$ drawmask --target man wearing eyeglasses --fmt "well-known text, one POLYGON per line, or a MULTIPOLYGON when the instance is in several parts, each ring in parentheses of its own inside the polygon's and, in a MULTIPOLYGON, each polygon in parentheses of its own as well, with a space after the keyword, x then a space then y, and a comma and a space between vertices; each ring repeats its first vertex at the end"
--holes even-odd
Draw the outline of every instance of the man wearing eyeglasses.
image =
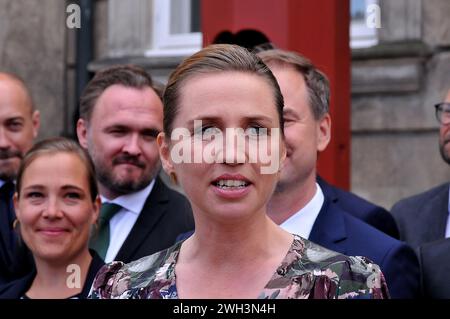
MULTIPOLYGON (((409 243, 412 247, 416 248, 423 244, 450 237, 450 224, 449 211, 450 213, 449 188, 450 184, 448 182, 430 190, 402 200, 395 204, 391 211, 395 218, 400 232, 400 239, 409 243)), ((447 94, 444 102, 435 105, 436 118, 440 124, 439 145, 440 152, 443 159, 446 163, 450 165, 450 89, 447 94)))

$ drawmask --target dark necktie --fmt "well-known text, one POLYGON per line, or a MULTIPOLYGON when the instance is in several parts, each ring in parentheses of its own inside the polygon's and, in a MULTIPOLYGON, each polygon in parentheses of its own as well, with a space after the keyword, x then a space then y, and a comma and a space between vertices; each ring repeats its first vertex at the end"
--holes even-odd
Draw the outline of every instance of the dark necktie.
POLYGON ((105 259, 106 254, 109 246, 110 238, 110 229, 109 222, 112 217, 122 208, 121 206, 113 203, 104 203, 101 208, 98 226, 98 230, 97 234, 94 233, 90 241, 90 247, 96 251, 102 259, 105 259))

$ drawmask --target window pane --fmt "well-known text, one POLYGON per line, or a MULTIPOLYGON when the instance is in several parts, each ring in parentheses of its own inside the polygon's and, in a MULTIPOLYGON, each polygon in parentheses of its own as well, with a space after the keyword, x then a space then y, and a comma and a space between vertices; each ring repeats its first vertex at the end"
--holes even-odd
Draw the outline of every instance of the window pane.
POLYGON ((364 20, 365 18, 366 5, 366 1, 364 0, 351 0, 351 20, 353 21, 360 20, 364 20))
POLYGON ((182 34, 196 32, 200 32, 200 0, 171 0, 170 11, 170 34, 182 34))
POLYGON ((192 5, 191 8, 191 32, 200 32, 201 30, 201 25, 200 27, 201 22, 200 17, 200 0, 191 0, 192 5))

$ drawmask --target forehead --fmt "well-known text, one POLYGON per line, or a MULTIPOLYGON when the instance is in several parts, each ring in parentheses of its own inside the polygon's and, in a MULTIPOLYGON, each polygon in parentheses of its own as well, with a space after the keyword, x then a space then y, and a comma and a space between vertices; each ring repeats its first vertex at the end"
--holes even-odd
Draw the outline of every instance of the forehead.
POLYGON ((449 102, 450 104, 450 89, 449 89, 446 96, 445 101, 445 102, 449 102))
POLYGON ((83 161, 76 154, 67 152, 50 152, 37 155, 37 157, 33 159, 25 169, 23 173, 22 182, 23 185, 39 181, 40 183, 55 180, 63 182, 64 181, 70 180, 72 184, 87 184, 87 169, 83 161), (50 177, 58 177, 54 179, 50 177))
POLYGON ((97 119, 101 121, 105 121, 111 119, 134 121, 147 120, 151 119, 162 122, 163 110, 162 102, 154 90, 150 87, 138 88, 133 88, 120 85, 112 85, 105 90, 99 97, 94 107, 92 118, 93 121, 97 119))
POLYGON ((266 113, 271 110, 270 115, 277 114, 274 89, 267 79, 259 75, 244 72, 234 71, 226 71, 197 75, 187 79, 181 88, 179 101, 180 112, 197 113, 206 113, 209 111, 216 111, 232 113, 247 112, 251 114, 258 113, 266 113))
POLYGON ((271 65, 270 67, 279 85, 284 98, 285 106, 284 111, 300 111, 304 112, 308 110, 312 112, 309 101, 308 94, 307 86, 303 76, 299 71, 292 66, 288 65, 271 65))
POLYGON ((31 117, 32 110, 30 102, 27 94, 25 90, 21 84, 15 80, 6 79, 0 76, 0 117, 3 119, 15 117, 31 117))

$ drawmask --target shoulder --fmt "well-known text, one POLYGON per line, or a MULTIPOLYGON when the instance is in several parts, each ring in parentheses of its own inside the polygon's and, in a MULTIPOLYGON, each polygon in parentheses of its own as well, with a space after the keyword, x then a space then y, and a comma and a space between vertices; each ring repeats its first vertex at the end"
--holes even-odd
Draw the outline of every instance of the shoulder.
POLYGON ((365 255, 369 257, 377 262, 386 261, 387 256, 398 250, 411 249, 406 244, 390 236, 371 225, 349 214, 344 213, 343 215, 347 236, 352 245, 348 247, 352 255, 352 251, 361 251, 365 251, 365 255))
POLYGON ((399 201, 392 207, 391 211, 394 215, 401 214, 405 210, 415 210, 419 207, 424 203, 435 197, 440 196, 448 196, 449 187, 449 183, 445 183, 431 189, 421 193, 405 198, 399 201))
MULTIPOLYGON (((178 243, 170 248, 139 259, 130 263, 124 264, 123 262, 117 261, 104 265, 97 274, 94 280, 92 292, 90 297, 94 299, 122 299, 133 298, 132 292, 137 289, 150 287, 155 280, 157 276, 161 274, 162 268, 169 264, 173 264, 174 260, 170 261, 169 259, 174 258, 174 254, 178 254, 178 249, 181 243, 178 243)), ((146 298, 149 296, 139 296, 146 298)))
POLYGON ((293 247, 293 252, 297 246, 297 252, 301 253, 301 257, 296 260, 294 258, 290 268, 290 276, 295 277, 299 275, 307 275, 313 283, 312 292, 315 298, 389 298, 385 279, 378 265, 364 257, 346 256, 337 252, 327 249, 308 240, 297 237, 293 247))
POLYGON ((321 186, 325 197, 330 201, 351 215, 371 225, 385 233, 395 238, 399 238, 398 230, 394 218, 386 209, 371 202, 357 195, 326 183, 322 178, 320 181, 319 185, 321 186))
POLYGON ((167 202, 169 206, 175 207, 179 210, 191 213, 191 206, 187 198, 181 193, 171 188, 165 184, 163 180, 159 177, 157 177, 154 188, 147 199, 148 202, 153 198, 157 198, 158 201, 162 201, 167 202))
POLYGON ((19 299, 27 292, 30 287, 35 277, 36 273, 34 271, 23 278, 17 279, 1 286, 0 287, 0 299, 19 299))
POLYGON ((345 210, 359 218, 363 219, 369 217, 373 215, 389 215, 389 213, 386 209, 371 202, 361 197, 356 194, 336 187, 331 185, 328 185, 329 188, 333 189, 333 193, 335 194, 335 199, 341 207, 345 210))

